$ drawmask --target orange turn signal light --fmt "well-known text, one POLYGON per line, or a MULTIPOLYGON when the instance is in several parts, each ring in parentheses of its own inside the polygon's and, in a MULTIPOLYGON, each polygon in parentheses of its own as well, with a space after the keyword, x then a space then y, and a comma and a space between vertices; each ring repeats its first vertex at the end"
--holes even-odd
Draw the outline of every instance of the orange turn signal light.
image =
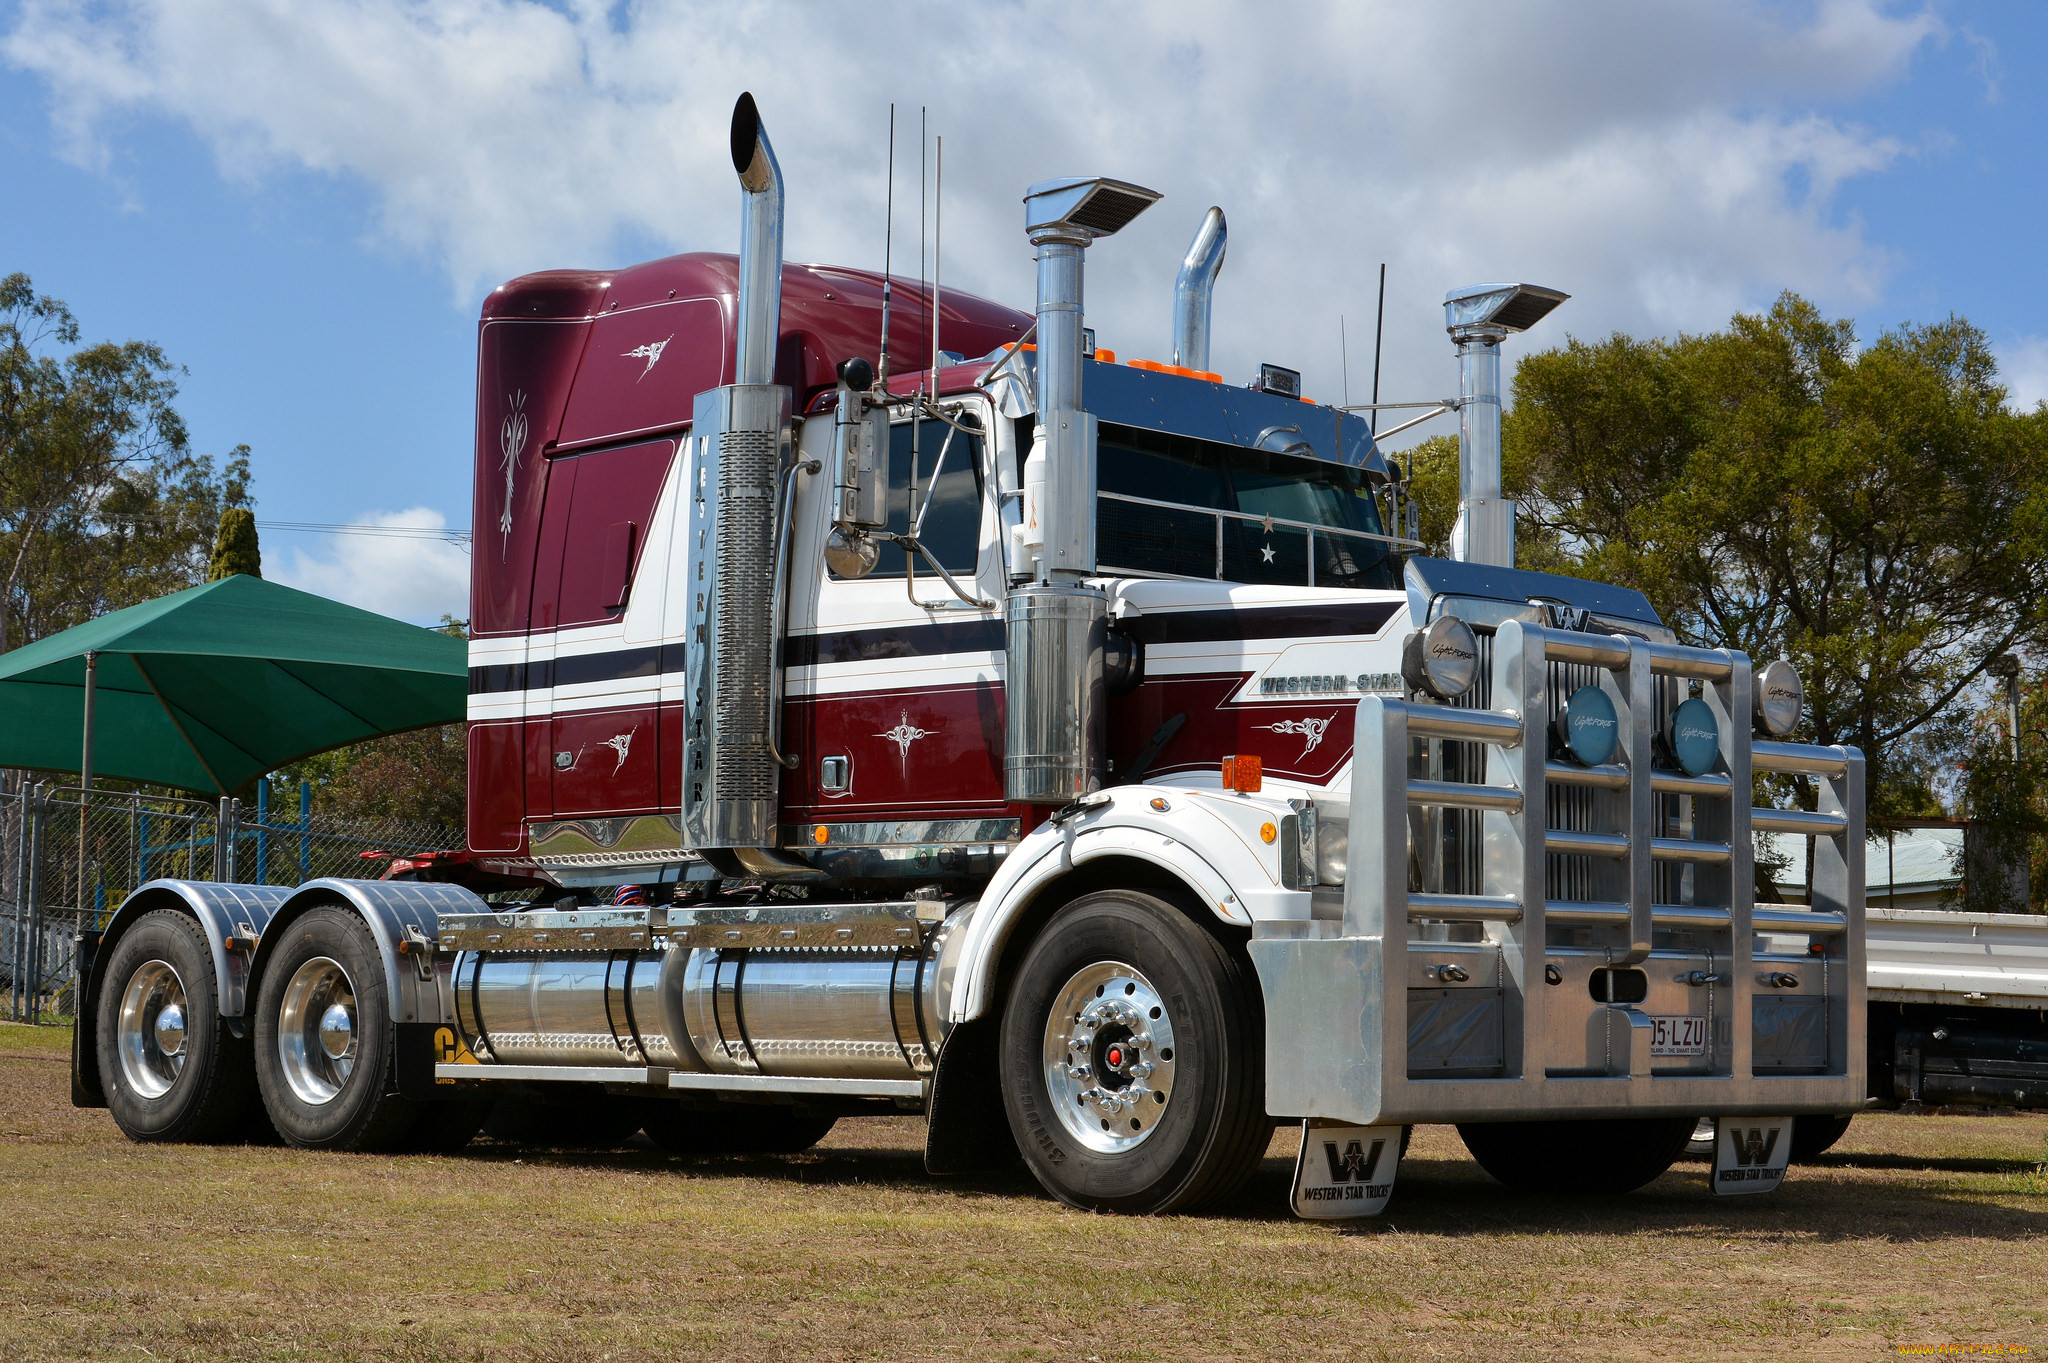
POLYGON ((1223 788, 1243 793, 1256 793, 1262 788, 1262 759, 1255 755, 1231 755, 1223 758, 1221 764, 1222 782, 1223 788))
POLYGON ((812 837, 815 844, 822 846, 828 843, 829 837, 828 828, 824 825, 814 826, 812 837))
MULTIPOLYGON (((1188 367, 1142 359, 1133 359, 1125 362, 1127 366, 1147 371, 1168 374, 1220 383, 1222 379, 1219 373, 1198 370, 1188 367)), ((1103 353, 1098 349, 1098 357, 1103 353)))

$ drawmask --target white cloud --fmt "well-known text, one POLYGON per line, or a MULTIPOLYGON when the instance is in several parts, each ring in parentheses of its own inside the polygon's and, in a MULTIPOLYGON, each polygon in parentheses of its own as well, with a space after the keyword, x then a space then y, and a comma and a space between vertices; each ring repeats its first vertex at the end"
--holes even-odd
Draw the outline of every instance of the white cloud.
MULTIPOLYGON (((137 115, 188 124, 211 144, 224 175, 258 186, 291 171, 335 176, 364 187, 372 238, 439 261, 464 304, 500 279, 537 268, 618 263, 622 252, 734 248, 738 198, 724 143, 731 102, 741 87, 756 92, 790 184, 789 249, 792 258, 880 265, 886 104, 899 102, 898 265, 915 274, 918 105, 946 137, 946 279, 1029 306, 1032 272, 1017 203, 1027 183, 1061 173, 1110 173, 1166 191, 1166 201, 1091 255, 1089 312, 1105 343, 1138 357, 1165 349, 1173 272, 1204 207, 1219 201, 1231 215, 1231 251, 1218 294, 1214 366, 1235 377, 1269 359, 1304 369, 1314 397, 1338 396, 1337 317, 1368 338, 1378 261, 1390 262, 1385 394, 1440 391, 1454 373, 1436 305, 1448 286, 1513 275, 1566 288, 1575 299, 1537 338, 1710 327, 1791 287, 1846 311, 1877 297, 1893 261, 1830 201, 1844 179, 1881 172, 1908 149, 1816 110, 1901 79, 1915 53, 1948 35, 1933 15, 1871 0, 1780 6, 1751 0, 1444 6, 1354 0, 1276 9, 1212 0, 994 0, 974 6, 923 0, 887 12, 776 0, 759 4, 372 0, 24 0, 0 58, 47 81, 59 145, 94 165, 137 115)), ((1352 357, 1353 398, 1369 383, 1370 339, 1352 357)))
POLYGON ((2022 410, 2030 410, 2038 404, 2048 401, 2048 336, 2017 336, 2008 343, 1993 347, 2003 379, 2009 390, 2011 405, 2022 410))
POLYGON ((288 566, 277 566, 283 557, 267 551, 266 575, 286 585, 414 623, 436 626, 445 614, 459 619, 468 617, 469 553, 452 542, 421 533, 447 529, 447 519, 441 512, 422 507, 374 514, 353 522, 359 533, 332 534, 316 552, 293 547, 288 566), (373 533, 403 529, 413 534, 373 533))

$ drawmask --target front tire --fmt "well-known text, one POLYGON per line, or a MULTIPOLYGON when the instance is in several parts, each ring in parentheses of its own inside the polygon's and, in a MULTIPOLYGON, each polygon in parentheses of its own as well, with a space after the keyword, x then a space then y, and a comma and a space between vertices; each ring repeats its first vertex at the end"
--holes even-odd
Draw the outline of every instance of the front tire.
POLYGON ((1847 1132, 1855 1114, 1803 1115, 1794 1117, 1789 1157, 1791 1163, 1809 1163, 1833 1147, 1847 1132))
POLYGON ((1459 1124, 1457 1130, 1471 1154, 1487 1173, 1516 1192, 1588 1195, 1616 1195, 1631 1192, 1655 1180, 1677 1160, 1693 1134, 1696 1118, 1575 1120, 1459 1124))
POLYGON ((286 926, 260 981, 255 1023, 256 1075, 266 1109, 278 1133, 292 1146, 309 1149, 377 1151, 403 1149, 422 1108, 398 1095, 395 1082, 395 1032, 381 956, 367 926, 350 910, 337 906, 315 908, 286 926))
POLYGON ((1149 894, 1108 890, 1077 899, 1053 916, 1022 959, 1002 1022, 999 1062, 1005 1108, 1018 1145, 1037 1180, 1059 1201, 1084 1210, 1155 1213, 1189 1208, 1233 1192, 1252 1171, 1270 1140, 1273 1122, 1264 1112, 1264 1042, 1258 996, 1245 964, 1176 907, 1149 894))
POLYGON ((235 1139, 258 1119, 250 1042, 234 1036, 220 1018, 218 986, 210 951, 198 923, 175 910, 159 910, 144 916, 119 940, 102 979, 97 1022, 98 1064, 107 1106, 123 1133, 135 1141, 218 1141, 235 1139))

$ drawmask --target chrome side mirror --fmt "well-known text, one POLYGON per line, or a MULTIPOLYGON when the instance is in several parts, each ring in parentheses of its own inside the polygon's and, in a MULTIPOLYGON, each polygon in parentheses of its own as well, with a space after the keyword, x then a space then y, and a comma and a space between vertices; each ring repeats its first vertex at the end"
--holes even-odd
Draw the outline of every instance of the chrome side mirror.
POLYGON ((874 571, 879 557, 879 545, 873 537, 856 530, 848 530, 835 526, 829 533, 825 544, 824 555, 828 567, 835 576, 844 579, 858 579, 874 571))
POLYGON ((832 528, 824 551, 832 573, 843 578, 859 578, 873 571, 878 559, 879 547, 869 532, 887 526, 885 499, 887 484, 888 415, 885 407, 869 399, 876 374, 867 360, 855 356, 838 365, 838 400, 834 430, 832 528))

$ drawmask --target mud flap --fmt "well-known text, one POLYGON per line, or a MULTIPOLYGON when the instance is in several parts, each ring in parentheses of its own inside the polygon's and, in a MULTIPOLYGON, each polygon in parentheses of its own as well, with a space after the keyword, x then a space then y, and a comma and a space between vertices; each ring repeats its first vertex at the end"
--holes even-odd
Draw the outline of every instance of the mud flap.
POLYGON ((1389 1201, 1405 1142, 1402 1126, 1364 1127, 1318 1123, 1314 1118, 1303 1122, 1302 1138, 1292 1184, 1291 1205, 1297 1215, 1307 1219, 1346 1219, 1373 1216, 1383 1211, 1389 1201))
POLYGON ((454 1028, 444 1023, 396 1023, 394 1067, 398 1091, 404 1098, 421 1101, 441 1101, 474 1096, 474 1090, 451 1080, 436 1080, 436 1062, 459 1063, 477 1063, 454 1028))
POLYGON ((936 1175, 975 1173, 1003 1167, 1020 1159, 1004 1108, 999 1081, 999 1018, 993 1016, 955 1025, 940 1051, 931 1079, 925 1164, 928 1173, 936 1175))
POLYGON ((1716 1119, 1715 1158, 1711 1189, 1717 1196, 1773 1192, 1782 1182, 1789 1159, 1794 1119, 1788 1116, 1752 1118, 1723 1116, 1716 1119))

